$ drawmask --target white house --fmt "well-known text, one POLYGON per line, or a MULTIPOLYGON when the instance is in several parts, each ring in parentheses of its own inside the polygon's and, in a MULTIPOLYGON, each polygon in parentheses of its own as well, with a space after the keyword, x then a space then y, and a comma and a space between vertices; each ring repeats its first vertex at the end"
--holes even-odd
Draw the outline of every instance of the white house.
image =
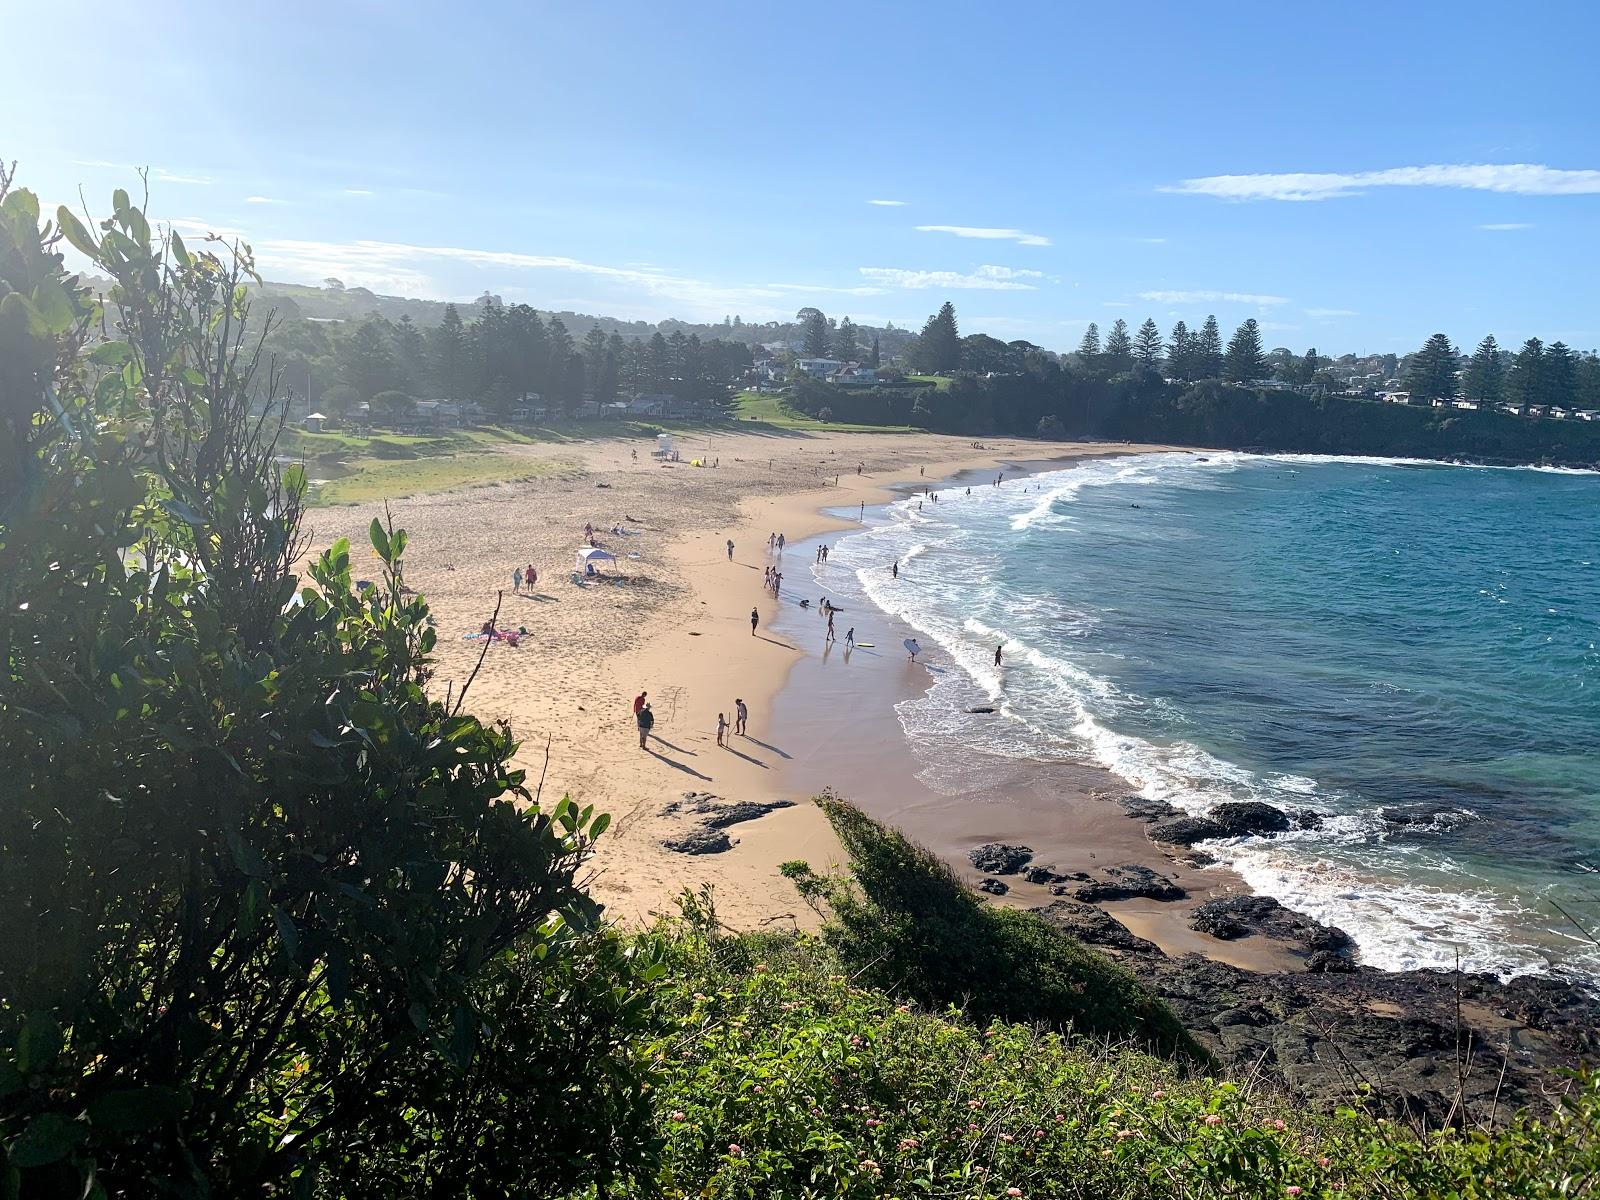
POLYGON ((795 368, 818 379, 824 379, 832 375, 846 365, 843 361, 823 358, 813 358, 809 359, 797 359, 794 364, 795 368))
POLYGON ((871 386, 877 383, 877 373, 875 369, 852 364, 841 367, 830 376, 830 381, 841 386, 871 386))

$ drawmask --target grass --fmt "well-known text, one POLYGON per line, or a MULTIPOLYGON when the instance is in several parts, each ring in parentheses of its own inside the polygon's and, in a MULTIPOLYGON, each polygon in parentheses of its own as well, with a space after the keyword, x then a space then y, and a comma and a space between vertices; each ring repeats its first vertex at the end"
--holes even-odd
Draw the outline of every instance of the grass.
POLYGON ((447 491, 470 486, 482 486, 564 476, 576 469, 570 460, 558 458, 534 459, 494 452, 450 454, 405 461, 393 461, 363 456, 349 461, 350 473, 324 482, 312 494, 313 505, 324 506, 356 503, 447 491))
POLYGON ((919 432, 913 427, 908 425, 871 425, 814 419, 789 407, 781 396, 745 391, 738 394, 734 411, 737 420, 763 423, 771 427, 788 431, 815 432, 887 433, 919 432))
POLYGON ((936 391, 948 391, 952 382, 950 377, 927 375, 910 375, 906 377, 909 381, 920 384, 932 386, 936 391))

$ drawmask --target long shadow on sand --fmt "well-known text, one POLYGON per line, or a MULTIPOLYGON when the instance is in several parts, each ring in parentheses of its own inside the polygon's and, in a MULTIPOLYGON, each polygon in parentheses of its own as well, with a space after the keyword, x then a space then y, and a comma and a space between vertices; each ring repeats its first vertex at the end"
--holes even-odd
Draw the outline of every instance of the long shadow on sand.
POLYGON ((704 774, 683 763, 678 762, 655 750, 646 747, 648 753, 670 766, 705 782, 712 782, 712 777, 704 774))
POLYGON ((793 760, 791 755, 775 745, 757 739, 746 734, 739 736, 744 736, 747 740, 758 746, 787 760, 793 760))
POLYGON ((744 753, 736 749, 730 744, 724 747, 734 755, 763 769, 770 769, 767 764, 755 757, 744 753))

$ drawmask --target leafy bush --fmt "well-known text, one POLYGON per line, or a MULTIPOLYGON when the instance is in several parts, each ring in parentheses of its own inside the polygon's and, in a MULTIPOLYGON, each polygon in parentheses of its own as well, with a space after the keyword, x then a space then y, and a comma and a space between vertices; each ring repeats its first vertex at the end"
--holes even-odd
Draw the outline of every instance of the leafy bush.
POLYGON ((818 802, 850 856, 850 879, 818 876, 803 863, 786 864, 784 870, 808 899, 826 906, 830 914, 826 935, 861 979, 933 1006, 960 1004, 976 1018, 1043 1022, 1060 1029, 1147 1046, 1160 1053, 1202 1060, 1206 1057, 1168 1007, 1141 986, 1132 974, 1026 912, 983 904, 936 855, 876 822, 844 800, 826 793, 818 802))
POLYGON ((669 1030, 657 1045, 656 1118, 664 1148, 657 1178, 620 1189, 620 1195, 732 1200, 933 1196, 1038 1200, 1257 1200, 1373 1198, 1427 1200, 1445 1196, 1539 1200, 1594 1194, 1600 1179, 1600 1085, 1593 1079, 1551 1124, 1521 1119, 1497 1135, 1444 1132, 1426 1138, 1355 1110, 1319 1115, 1276 1095, 1211 1079, 1183 1078, 1164 1060, 1013 1023, 971 1024, 957 1011, 924 1012, 858 983, 827 945, 804 935, 717 938, 704 922, 667 937, 668 976, 659 1007, 669 1030))
POLYGON ((274 465, 276 423, 251 405, 260 390, 273 411, 272 372, 257 375, 261 335, 249 333, 249 257, 190 252, 176 233, 160 239, 122 191, 95 236, 64 209, 41 233, 35 198, 0 186, 0 649, 0 862, 0 1195, 313 1195, 325 1177, 358 1194, 400 1126, 415 1121, 431 1142, 409 1147, 417 1178, 447 1177, 457 1194, 503 1194, 520 1180, 606 1178, 632 1160, 638 1098, 624 1044, 638 1009, 617 953, 582 943, 598 912, 574 876, 606 820, 565 801, 542 805, 526 790, 510 733, 431 698, 425 689, 434 634, 427 604, 403 583, 404 532, 372 522, 376 585, 356 587, 350 546, 339 541, 296 580, 303 475, 274 465), (56 244, 64 237, 114 282, 107 308, 64 273, 56 244), (535 1110, 544 1122, 538 1143, 484 1151, 535 1110), (479 1149, 433 1141, 470 1118, 479 1149), (594 1085, 596 1106, 569 1102, 574 1089, 594 1085), (103 317, 111 335, 90 349, 84 341, 103 317), (536 1085, 541 1110, 506 1090, 536 1085), (568 994, 594 1006, 575 1016, 561 1011, 568 994))

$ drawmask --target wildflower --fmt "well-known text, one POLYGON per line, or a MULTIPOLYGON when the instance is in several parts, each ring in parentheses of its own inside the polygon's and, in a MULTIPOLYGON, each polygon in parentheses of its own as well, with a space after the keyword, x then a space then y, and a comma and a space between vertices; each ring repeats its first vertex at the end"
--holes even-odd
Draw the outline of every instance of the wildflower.
POLYGON ((793 1011, 796 1006, 791 1002, 784 1002, 780 1004, 780 1009, 786 1012, 793 1011))
POLYGON ((1208 1114, 1202 1119, 1205 1125, 1214 1127, 1223 1124, 1223 1119, 1219 1114, 1208 1114))
POLYGON ((768 965, 764 963, 756 963, 753 969, 755 973, 764 973, 769 970, 768 965))
POLYGON ((1103 1149, 1100 1153, 1100 1157, 1108 1158, 1112 1156, 1112 1150, 1108 1149, 1103 1149))
POLYGON ((899 1013, 909 1013, 912 1007, 908 1004, 900 1004, 895 1006, 895 1011, 899 1013))
POLYGON ((1006 1196, 1015 1198, 1023 1196, 1023 1194, 1020 1188, 1013 1186, 1007 1189, 1006 1196))
POLYGON ((990 1062, 994 1060, 994 1055, 991 1053, 987 1053, 981 1056, 981 1061, 990 1062))
POLYGON ((866 1121, 867 1127, 877 1127, 882 1124, 881 1120, 875 1118, 871 1118, 866 1121))
POLYGON ((708 998, 704 993, 700 992, 693 993, 693 999, 697 1001, 704 1001, 708 998))
POLYGON ((1275 1131, 1282 1131, 1286 1128, 1285 1123, 1282 1119, 1274 1119, 1270 1124, 1275 1131))
POLYGON ((728 1147, 728 1155, 735 1157, 740 1157, 744 1154, 742 1148, 736 1143, 730 1143, 728 1147))
POLYGON ((1152 1099, 1160 1100, 1165 1098, 1166 1094, 1164 1090, 1158 1089, 1152 1092, 1151 1095, 1152 1099))
POLYGON ((1320 1167, 1325 1169, 1329 1167, 1330 1163, 1330 1159, 1325 1156, 1317 1158, 1317 1165, 1320 1167))
POLYGON ((977 1099, 972 1099, 967 1102, 967 1107, 972 1110, 980 1109, 983 1103, 977 1099))
POLYGON ((1010 1143, 1014 1141, 1014 1136, 1007 1133, 1003 1133, 999 1135, 999 1140, 1005 1143, 1010 1143))
POLYGON ((860 1169, 873 1173, 880 1173, 881 1169, 879 1165, 876 1161, 869 1159, 864 1159, 859 1165, 860 1169))
POLYGON ((901 1150, 917 1149, 920 1143, 916 1138, 905 1138, 900 1141, 899 1145, 901 1150))
POLYGON ((969 1132, 975 1132, 979 1131, 980 1127, 978 1124, 970 1122, 967 1127, 969 1132))
POLYGON ((1123 1128, 1125 1129, 1118 1130, 1116 1135, 1118 1140, 1121 1141, 1136 1136, 1135 1130, 1123 1128))
POLYGON ((1045 1138, 1045 1132, 1041 1129, 1036 1129, 1034 1133, 1035 1140, 1045 1138))
POLYGON ((1290 1185, 1285 1188, 1286 1195, 1293 1197, 1301 1195, 1302 1191, 1301 1187, 1294 1185, 1290 1185))
POLYGON ((686 1114, 680 1110, 676 1110, 671 1113, 671 1120, 678 1122, 686 1121, 686 1114))
POLYGON ((1055 1121, 1058 1123, 1063 1123, 1065 1119, 1063 1114, 1059 1113, 1055 1115, 1055 1121))

